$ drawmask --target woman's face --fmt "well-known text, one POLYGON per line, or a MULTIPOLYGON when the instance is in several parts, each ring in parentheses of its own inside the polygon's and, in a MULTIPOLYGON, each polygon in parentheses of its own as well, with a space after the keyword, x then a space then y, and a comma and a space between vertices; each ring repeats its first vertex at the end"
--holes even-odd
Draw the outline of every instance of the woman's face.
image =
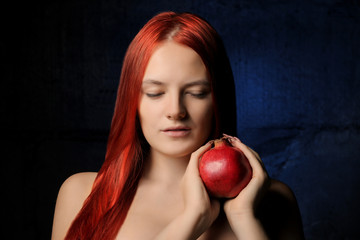
POLYGON ((171 41, 167 41, 159 45, 154 52, 150 59, 145 72, 142 84, 138 113, 143 134, 150 145, 152 151, 170 157, 183 157, 188 156, 205 142, 209 136, 212 128, 213 108, 213 102, 210 84, 207 74, 206 68, 201 58, 195 51, 188 47, 171 41))

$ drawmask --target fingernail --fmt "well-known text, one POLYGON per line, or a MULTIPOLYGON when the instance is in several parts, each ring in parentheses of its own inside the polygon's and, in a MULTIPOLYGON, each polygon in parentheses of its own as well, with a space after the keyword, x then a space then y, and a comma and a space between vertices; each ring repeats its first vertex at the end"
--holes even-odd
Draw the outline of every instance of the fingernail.
POLYGON ((227 139, 227 140, 231 141, 233 137, 224 133, 223 134, 223 138, 227 139))
POLYGON ((240 142, 242 141, 238 138, 236 137, 235 137, 233 138, 235 139, 240 142))
POLYGON ((225 137, 230 141, 234 141, 235 140, 240 142, 242 141, 238 138, 234 136, 226 135, 228 134, 223 133, 224 138, 225 137))

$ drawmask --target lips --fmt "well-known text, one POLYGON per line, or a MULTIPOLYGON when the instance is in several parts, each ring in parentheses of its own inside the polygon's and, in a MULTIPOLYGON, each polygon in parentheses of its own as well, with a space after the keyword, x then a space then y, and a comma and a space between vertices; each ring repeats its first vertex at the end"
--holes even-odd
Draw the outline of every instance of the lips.
POLYGON ((172 137, 184 137, 191 133, 191 128, 186 126, 175 126, 160 130, 166 135, 172 137))

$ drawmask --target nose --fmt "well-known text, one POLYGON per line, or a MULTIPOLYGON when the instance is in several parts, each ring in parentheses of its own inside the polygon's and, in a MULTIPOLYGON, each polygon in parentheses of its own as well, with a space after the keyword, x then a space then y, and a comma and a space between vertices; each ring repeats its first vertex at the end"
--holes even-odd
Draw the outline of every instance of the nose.
POLYGON ((182 98, 178 95, 174 95, 170 97, 170 98, 167 110, 166 117, 171 120, 182 120, 187 117, 187 112, 182 98))

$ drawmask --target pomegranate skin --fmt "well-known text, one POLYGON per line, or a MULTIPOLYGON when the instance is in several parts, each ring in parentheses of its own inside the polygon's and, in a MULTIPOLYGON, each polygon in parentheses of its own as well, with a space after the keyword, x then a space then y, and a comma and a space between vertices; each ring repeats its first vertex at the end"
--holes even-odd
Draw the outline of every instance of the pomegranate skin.
POLYGON ((204 153, 199 164, 199 172, 202 179, 209 194, 214 197, 221 198, 232 198, 237 196, 241 191, 248 184, 252 177, 252 169, 247 158, 245 156, 240 150, 229 145, 226 140, 215 140, 215 147, 204 153))

